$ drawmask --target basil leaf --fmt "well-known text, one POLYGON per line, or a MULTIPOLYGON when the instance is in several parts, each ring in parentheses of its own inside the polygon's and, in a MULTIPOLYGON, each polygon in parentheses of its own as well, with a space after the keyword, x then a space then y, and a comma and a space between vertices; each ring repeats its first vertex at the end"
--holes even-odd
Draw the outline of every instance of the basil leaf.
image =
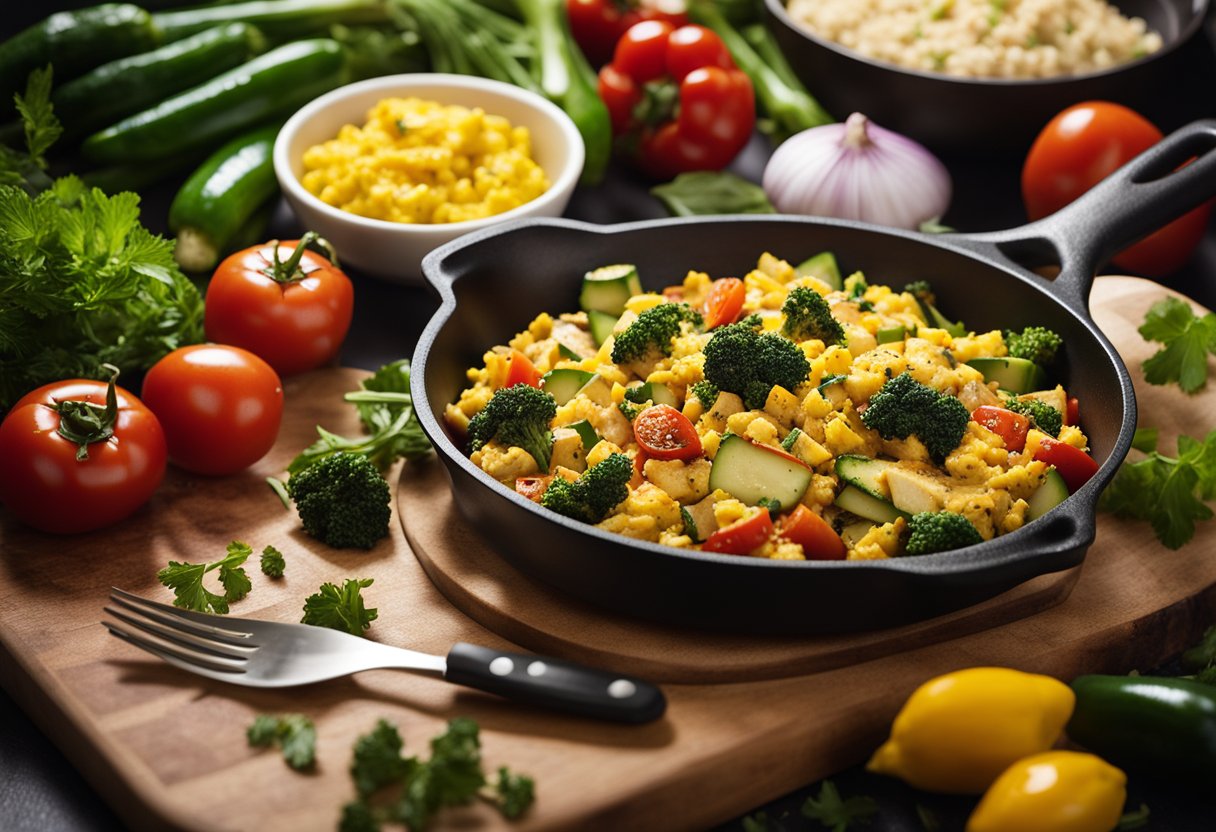
POLYGON ((679 175, 671 182, 653 187, 650 192, 661 201, 672 215, 681 216, 751 213, 777 213, 760 186, 729 172, 698 171, 679 175))

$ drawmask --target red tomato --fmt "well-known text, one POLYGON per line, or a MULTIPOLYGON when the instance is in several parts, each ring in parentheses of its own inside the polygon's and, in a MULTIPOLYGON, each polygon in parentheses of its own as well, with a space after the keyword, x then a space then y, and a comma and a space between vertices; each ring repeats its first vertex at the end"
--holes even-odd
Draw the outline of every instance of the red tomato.
POLYGON ((281 381, 271 366, 251 352, 232 346, 207 344, 179 348, 155 364, 146 375, 142 392, 144 401, 161 422, 167 442, 170 460, 181 468, 198 474, 225 475, 241 471, 263 457, 273 445, 279 431, 284 399, 281 381))
POLYGON ((997 406, 981 405, 972 412, 971 419, 1001 437, 1008 451, 1018 452, 1024 449, 1030 420, 1024 415, 997 406))
POLYGON ((762 545, 775 531, 768 509, 760 508, 753 514, 712 532, 702 545, 702 550, 727 554, 745 555, 762 545))
POLYGON ((641 449, 648 457, 663 460, 685 460, 702 455, 702 448, 698 433, 690 420, 679 411, 668 405, 654 405, 642 411, 634 421, 633 426, 635 437, 641 449))
POLYGON ((1066 404, 1066 411, 1064 415, 1063 423, 1067 425, 1079 425, 1080 421, 1079 414, 1079 400, 1075 397, 1068 397, 1066 404))
POLYGON ((1043 437, 1034 459, 1054 466, 1067 485, 1070 493, 1074 493, 1090 479, 1099 469, 1097 462, 1085 452, 1077 448, 1049 437, 1043 437))
POLYGON ((667 74, 668 41, 675 27, 666 21, 652 20, 638 23, 630 27, 619 40, 614 51, 612 63, 618 71, 627 75, 636 83, 643 83, 661 78, 667 74))
POLYGON ((515 491, 533 502, 539 502, 549 484, 552 480, 552 476, 545 475, 541 476, 533 476, 517 477, 515 481, 515 491))
MULTIPOLYGON (((1025 161, 1022 173, 1022 191, 1029 218, 1035 221, 1064 207, 1132 158, 1160 141, 1163 135, 1153 124, 1132 110, 1111 102, 1089 101, 1067 108, 1052 119, 1035 140, 1025 161)), ((1112 261, 1121 268, 1154 277, 1164 277, 1184 265, 1204 235, 1212 205, 1209 201, 1120 253, 1112 261)))
POLYGON ((780 518, 777 524, 776 531, 779 536, 802 546, 804 554, 808 559, 821 560, 841 560, 846 558, 846 548, 842 540, 827 521, 804 505, 799 504, 791 513, 780 518))
POLYGON ((508 360, 508 367, 504 387, 508 388, 521 383, 540 389, 541 376, 530 359, 518 350, 512 350, 508 360))
POLYGON ((69 534, 95 530, 115 523, 131 515, 150 498, 163 479, 166 466, 166 441, 158 419, 142 402, 124 389, 114 387, 113 410, 107 407, 108 384, 103 381, 76 379, 45 385, 17 400, 0 427, 0 500, 16 518, 44 532, 69 534), (75 402, 87 402, 97 407, 82 415, 72 412, 83 408, 75 402))
POLYGON ((743 281, 737 278, 721 278, 713 282, 704 304, 704 326, 706 330, 735 322, 741 313, 745 299, 746 291, 743 281))
POLYGON ((596 67, 611 59, 616 44, 625 31, 639 21, 652 19, 663 20, 677 26, 687 23, 686 3, 682 0, 592 0, 566 0, 567 15, 572 35, 589 61, 596 67))
POLYGON ((210 281, 205 298, 205 331, 209 341, 241 347, 259 356, 282 376, 318 368, 335 360, 352 320, 354 291, 350 279, 327 258, 303 247, 317 238, 310 232, 302 241, 275 241, 234 253, 221 262, 210 281))

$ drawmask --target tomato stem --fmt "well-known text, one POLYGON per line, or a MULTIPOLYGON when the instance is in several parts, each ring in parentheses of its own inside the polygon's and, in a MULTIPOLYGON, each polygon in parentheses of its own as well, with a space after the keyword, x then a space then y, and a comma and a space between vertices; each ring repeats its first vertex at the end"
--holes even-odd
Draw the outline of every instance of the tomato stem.
POLYGON ((272 263, 262 273, 281 284, 296 282, 305 278, 307 274, 300 266, 304 252, 311 247, 316 249, 334 265, 338 265, 336 253, 330 243, 315 232, 307 231, 298 242, 290 257, 286 261, 280 260, 278 240, 272 246, 272 263))
POLYGON ((120 371, 116 366, 103 363, 102 367, 112 372, 107 387, 105 407, 85 401, 68 400, 57 402, 55 408, 60 417, 57 433, 70 442, 77 444, 76 460, 80 462, 88 460, 88 444, 108 440, 113 434, 118 412, 116 388, 116 381, 120 371))

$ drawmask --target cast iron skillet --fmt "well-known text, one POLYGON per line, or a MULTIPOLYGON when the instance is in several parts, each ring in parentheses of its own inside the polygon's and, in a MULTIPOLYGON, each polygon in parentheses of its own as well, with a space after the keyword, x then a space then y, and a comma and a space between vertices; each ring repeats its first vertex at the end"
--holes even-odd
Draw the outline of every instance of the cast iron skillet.
POLYGON ((1124 15, 1144 18, 1150 28, 1162 34, 1163 48, 1144 58, 1100 72, 1058 78, 1018 80, 988 78, 967 79, 909 69, 874 60, 806 31, 793 21, 786 9, 788 0, 765 0, 767 23, 796 74, 829 112, 842 119, 853 111, 862 112, 878 125, 906 134, 940 152, 969 152, 1001 150, 1026 152, 1038 131, 1059 111, 1081 101, 1098 99, 1123 103, 1159 124, 1179 124, 1188 119, 1212 113, 1210 108, 1197 109, 1201 96, 1171 94, 1171 88, 1187 83, 1180 49, 1201 27, 1209 0, 1114 0, 1124 15), (1171 122, 1170 104, 1190 109, 1181 119, 1171 122))
POLYGON ((1087 315, 1086 301, 1096 268, 1121 248, 1216 193, 1216 119, 1190 124, 1124 167, 1077 202, 1051 217, 1013 230, 973 235, 933 236, 829 219, 756 215, 652 221, 604 227, 563 220, 526 221, 465 236, 430 253, 422 268, 443 302, 421 336, 414 358, 411 389, 418 416, 446 468, 459 511, 511 564, 571 596, 633 616, 701 629, 753 633, 813 634, 879 628, 920 620, 979 602, 1037 575, 1078 565, 1095 535, 1095 501, 1128 450, 1137 420, 1130 376, 1113 348, 1087 315), (504 343, 540 312, 575 310, 582 277, 588 269, 614 262, 636 263, 645 286, 655 288, 680 281, 691 267, 719 276, 745 274, 764 250, 795 261, 822 250, 834 250, 844 270, 863 269, 872 281, 898 285, 920 278, 931 279, 942 309, 976 331, 1041 324, 1060 332, 1066 345, 1061 383, 1080 400, 1084 427, 1101 468, 1095 477, 1060 506, 1017 532, 954 552, 879 561, 791 562, 683 551, 613 535, 546 511, 488 477, 468 460, 461 445, 444 428, 443 411, 467 383, 465 374, 493 344, 504 343), (1061 275, 1052 283, 1022 268, 1060 262, 1061 275), (1198 160, 1176 171, 1191 156, 1198 160))

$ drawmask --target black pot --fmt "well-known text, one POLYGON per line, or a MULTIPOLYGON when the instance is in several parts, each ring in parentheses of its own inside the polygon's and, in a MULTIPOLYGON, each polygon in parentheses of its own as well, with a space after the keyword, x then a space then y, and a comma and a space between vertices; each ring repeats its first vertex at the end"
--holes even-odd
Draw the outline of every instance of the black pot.
POLYGON ((827 110, 842 120, 852 112, 861 112, 880 126, 903 133, 942 153, 1025 153, 1040 130, 1058 111, 1084 100, 1108 100, 1127 105, 1165 128, 1216 112, 1203 94, 1196 94, 1208 84, 1197 80, 1182 49, 1201 27, 1209 0, 1117 0, 1113 3, 1126 15, 1141 17, 1164 38, 1162 48, 1151 55, 1105 71, 1046 79, 1011 80, 991 78, 961 78, 904 68, 869 58, 804 30, 786 12, 786 0, 765 0, 767 22, 796 75, 827 110))
POLYGON ((929 235, 828 219, 757 215, 665 220, 602 227, 558 219, 526 221, 465 236, 434 251, 423 260, 423 271, 443 300, 416 347, 411 388, 420 421, 446 467, 459 511, 511 564, 571 596, 627 614, 666 623, 731 632, 806 634, 881 628, 919 620, 980 602, 1037 575, 1078 565, 1095 535, 1095 502, 1129 449, 1137 418, 1132 383, 1115 350, 1087 315, 1086 300, 1096 268, 1119 250, 1216 193, 1216 121, 1202 121, 1176 132, 1056 215, 1014 230, 976 235, 929 235), (977 331, 1042 324, 1062 334, 1066 347, 1062 383, 1082 402, 1083 424, 1101 470, 1055 510, 1011 534, 955 552, 878 561, 786 562, 687 551, 631 540, 553 514, 494 481, 473 464, 444 428, 443 411, 467 383, 466 374, 489 346, 505 342, 541 311, 575 310, 583 273, 612 261, 636 263, 645 286, 652 289, 680 281, 690 267, 718 276, 746 274, 765 250, 794 261, 822 250, 833 250, 846 270, 862 269, 873 281, 897 285, 920 278, 931 279, 941 307, 977 331), (1060 263, 1060 277, 1049 282, 1023 267, 1060 263), (1180 170, 1174 170, 1191 156, 1200 158, 1180 170))

